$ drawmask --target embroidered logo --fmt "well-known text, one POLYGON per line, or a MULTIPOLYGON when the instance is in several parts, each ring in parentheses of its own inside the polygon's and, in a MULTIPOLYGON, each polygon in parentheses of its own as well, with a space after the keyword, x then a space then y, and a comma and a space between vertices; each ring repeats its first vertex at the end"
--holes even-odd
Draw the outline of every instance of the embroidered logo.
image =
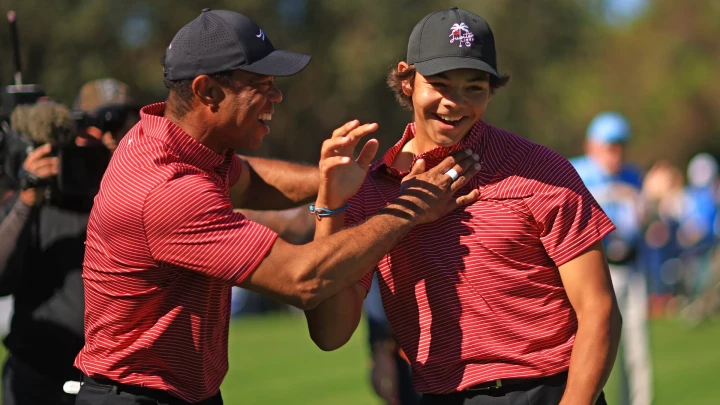
POLYGON ((259 31, 259 34, 256 35, 256 37, 261 38, 264 42, 265 38, 265 35, 261 28, 259 31))
POLYGON ((457 41, 460 47, 465 46, 469 48, 474 40, 474 34, 470 31, 468 26, 464 23, 456 23, 450 28, 451 34, 449 35, 451 44, 457 41))

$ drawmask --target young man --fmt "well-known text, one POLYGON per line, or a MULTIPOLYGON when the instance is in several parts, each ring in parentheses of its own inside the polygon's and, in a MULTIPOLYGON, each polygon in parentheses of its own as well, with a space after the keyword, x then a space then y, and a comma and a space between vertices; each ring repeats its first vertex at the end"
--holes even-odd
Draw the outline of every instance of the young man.
MULTIPOLYGON (((169 90, 168 101, 143 107, 140 121, 121 141, 105 174, 88 223, 83 275, 86 308, 84 320, 85 344, 74 362, 84 375, 76 404, 117 404, 138 403, 222 405, 219 389, 228 367, 227 353, 231 286, 240 286, 307 310, 359 281, 385 253, 416 225, 437 219, 457 206, 458 200, 452 198, 453 184, 443 173, 451 168, 461 173, 476 174, 471 154, 464 152, 447 159, 436 169, 405 179, 401 195, 380 214, 353 229, 304 245, 294 245, 277 237, 275 233, 233 209, 280 209, 300 204, 316 195, 320 183, 327 183, 342 198, 349 198, 359 186, 338 185, 328 174, 352 171, 350 178, 363 179, 377 149, 377 141, 368 141, 356 161, 350 158, 361 137, 374 131, 378 125, 352 121, 335 131, 323 145, 321 170, 265 159, 239 159, 234 150, 258 148, 268 132, 274 106, 283 99, 273 77, 295 75, 309 63, 309 56, 275 49, 263 31, 248 17, 231 11, 204 9, 201 15, 181 29, 168 47, 164 61, 165 83, 169 90)), ((478 194, 471 192, 460 203, 472 201, 478 194)), ((319 216, 328 213, 321 204, 315 211, 319 216)))
MULTIPOLYGON (((466 207, 458 208, 434 223, 418 226, 376 264, 387 318, 412 366, 414 386, 424 395, 422 404, 586 404, 605 403, 601 392, 615 359, 620 333, 621 319, 614 296, 601 239, 615 228, 586 189, 570 163, 555 152, 485 123, 482 118, 493 92, 509 79, 497 72, 493 34, 485 21, 477 15, 456 8, 431 13, 418 23, 410 36, 407 61, 401 61, 387 80, 402 104, 411 107, 415 115, 399 142, 372 166, 357 194, 349 200, 350 209, 316 223, 316 238, 321 239, 347 225, 361 223, 397 197, 403 176, 422 158, 427 169, 459 149, 470 148, 479 158, 481 167, 477 175, 461 176, 449 170, 446 175, 457 179, 459 195, 478 190, 480 198, 466 207)), ((305 313, 312 338, 321 349, 332 350, 344 344, 356 328, 364 291, 354 285, 305 313)), ((337 208, 346 204, 329 189, 320 189, 317 204, 337 208)))

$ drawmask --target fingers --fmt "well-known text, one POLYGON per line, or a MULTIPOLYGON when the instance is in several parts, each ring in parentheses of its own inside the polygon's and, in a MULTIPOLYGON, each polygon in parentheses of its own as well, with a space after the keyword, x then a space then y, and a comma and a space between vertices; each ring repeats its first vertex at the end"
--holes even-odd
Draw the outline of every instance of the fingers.
POLYGON ((455 208, 473 203, 474 202, 479 198, 480 194, 479 190, 478 189, 474 189, 469 193, 460 197, 456 198, 455 203, 455 208))
MULTIPOLYGON (((49 154, 52 150, 52 144, 47 143, 31 151, 28 155, 25 161, 26 165, 38 160, 49 154)), ((26 169, 27 171, 27 166, 26 169)))
POLYGON ((351 122, 333 132, 333 137, 323 142, 321 153, 322 159, 340 154, 348 156, 351 155, 353 150, 361 138, 370 133, 375 132, 378 128, 378 123, 365 124, 359 127, 357 121, 351 121, 351 122), (355 123, 352 125, 348 124, 355 123))
POLYGON ((441 173, 444 173, 460 162, 467 159, 471 159, 472 155, 472 151, 469 149, 465 149, 467 150, 460 151, 446 158, 439 164, 433 169, 441 173))
POLYGON ((320 163, 319 169, 322 174, 326 174, 331 171, 336 167, 348 164, 352 160, 346 156, 335 156, 325 159, 323 159, 320 163))
POLYGON ((59 169, 59 160, 55 157, 50 158, 43 158, 34 162, 33 162, 26 167, 26 170, 31 173, 40 178, 44 178, 59 174, 58 173, 59 169))
POLYGON ((24 169, 28 172, 40 178, 46 178, 57 174, 59 169, 59 159, 56 157, 46 157, 52 150, 52 144, 45 144, 30 152, 23 165, 24 169))
POLYGON ((425 172, 426 165, 425 164, 425 160, 423 159, 418 159, 412 167, 409 174, 404 177, 402 181, 404 182, 406 180, 417 176, 425 172))
POLYGON ((374 159, 379 147, 379 142, 375 139, 369 139, 364 146, 355 162, 359 163, 363 168, 367 168, 371 164, 374 159))
POLYGON ((346 136, 348 133, 359 126, 359 121, 357 120, 353 120, 348 122, 342 126, 333 131, 332 136, 332 138, 337 138, 346 136))
MULTIPOLYGON (((479 171, 481 167, 480 163, 474 162, 470 162, 468 167, 464 170, 464 172, 457 169, 458 173, 463 173, 451 184, 450 191, 455 192, 467 184, 467 182, 475 176, 479 171)), ((464 168, 467 160, 463 161, 461 166, 464 168)))

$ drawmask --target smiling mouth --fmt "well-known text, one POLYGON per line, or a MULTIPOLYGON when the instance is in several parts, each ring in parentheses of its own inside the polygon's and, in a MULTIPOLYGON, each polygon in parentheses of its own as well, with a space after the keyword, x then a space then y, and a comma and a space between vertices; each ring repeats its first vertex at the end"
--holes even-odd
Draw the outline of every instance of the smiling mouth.
POLYGON ((261 114, 258 116, 258 120, 262 122, 263 124, 268 125, 269 121, 273 120, 272 119, 272 113, 263 113, 265 114, 261 114))
POLYGON ((448 125, 456 126, 466 118, 465 116, 453 115, 448 115, 434 114, 440 121, 448 125))

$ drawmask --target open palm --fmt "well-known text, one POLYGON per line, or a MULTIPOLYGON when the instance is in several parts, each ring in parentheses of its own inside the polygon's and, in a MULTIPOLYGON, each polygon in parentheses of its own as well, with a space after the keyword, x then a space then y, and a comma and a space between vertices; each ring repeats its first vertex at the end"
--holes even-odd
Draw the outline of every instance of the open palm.
POLYGON ((355 148, 361 139, 368 134, 374 132, 378 127, 376 123, 360 125, 358 121, 354 120, 335 130, 331 138, 325 141, 322 148, 319 166, 321 175, 320 199, 331 205, 341 206, 358 191, 363 182, 370 164, 376 155, 379 145, 377 139, 371 139, 366 142, 356 159, 354 157, 355 148))

